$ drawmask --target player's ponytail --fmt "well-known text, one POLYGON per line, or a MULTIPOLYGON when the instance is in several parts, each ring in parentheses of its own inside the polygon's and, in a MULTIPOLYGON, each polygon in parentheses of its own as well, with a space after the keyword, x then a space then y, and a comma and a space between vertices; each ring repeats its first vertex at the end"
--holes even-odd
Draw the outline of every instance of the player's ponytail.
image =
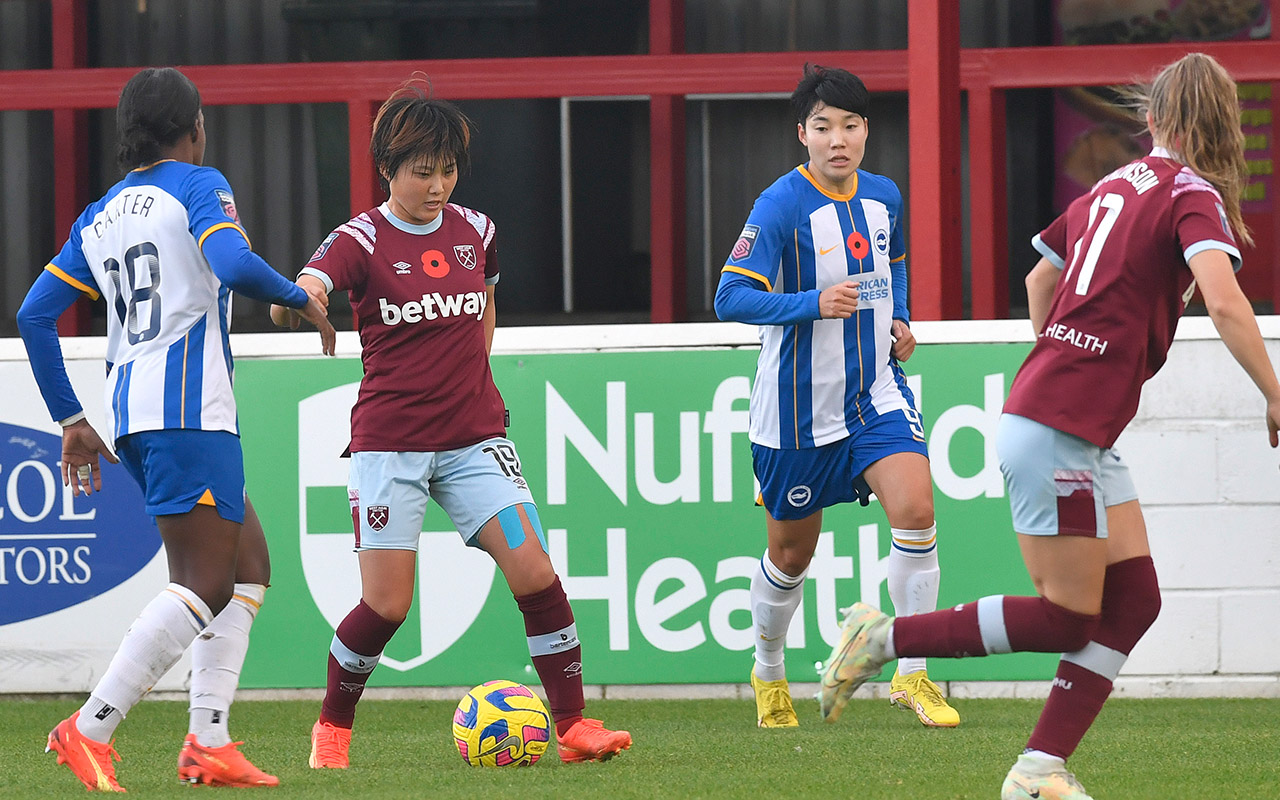
POLYGON ((195 131, 201 107, 199 92, 194 83, 174 68, 146 68, 132 77, 121 91, 116 117, 118 139, 117 162, 125 172, 158 161, 166 149, 177 143, 183 135, 189 136, 195 131))
POLYGON ((1253 240, 1241 214, 1241 199, 1250 174, 1244 154, 1244 138, 1240 124, 1240 109, 1236 85, 1227 71, 1213 57, 1199 53, 1192 53, 1161 69, 1150 86, 1126 90, 1122 93, 1132 102, 1145 122, 1146 113, 1150 111, 1152 135, 1174 153, 1176 157, 1215 187, 1222 196, 1228 221, 1238 240, 1251 245, 1253 240))

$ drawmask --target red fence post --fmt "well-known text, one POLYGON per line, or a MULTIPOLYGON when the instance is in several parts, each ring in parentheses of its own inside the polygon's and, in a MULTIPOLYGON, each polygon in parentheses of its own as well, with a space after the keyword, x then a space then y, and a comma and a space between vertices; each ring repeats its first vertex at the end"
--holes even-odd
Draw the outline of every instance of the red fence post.
POLYGON ((1009 281, 1005 93, 987 86, 972 86, 968 91, 969 151, 970 259, 971 318, 976 319, 1005 319, 1009 313, 1009 281))
POLYGON ((933 0, 908 0, 908 69, 910 246, 908 252, 911 271, 910 290, 913 319, 958 319, 963 314, 962 245, 960 218, 960 103, 959 14, 958 3, 933 0))
MULTIPOLYGON (((75 221, 88 201, 88 134, 87 111, 80 109, 61 109, 53 111, 54 206, 55 248, 68 236, 75 221)), ((52 69, 73 69, 87 66, 87 23, 85 0, 54 0, 51 4, 52 39, 52 69)), ((91 307, 87 298, 81 298, 58 319, 59 332, 64 335, 88 334, 91 320, 91 307)))
POLYGON ((367 99, 356 98, 348 101, 349 166, 351 215, 354 216, 375 206, 378 202, 378 183, 370 150, 371 125, 376 106, 367 99))
MULTIPOLYGON (((685 120, 685 99, 683 95, 650 95, 650 296, 652 322, 674 322, 686 319, 685 120)), ((683 50, 684 0, 649 0, 650 53, 654 55, 679 53, 683 50)))

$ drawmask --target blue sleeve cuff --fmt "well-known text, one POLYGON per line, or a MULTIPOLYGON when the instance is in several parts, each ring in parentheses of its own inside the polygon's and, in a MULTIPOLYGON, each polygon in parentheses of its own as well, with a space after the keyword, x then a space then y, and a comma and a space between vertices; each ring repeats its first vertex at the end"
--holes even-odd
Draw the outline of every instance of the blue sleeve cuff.
POLYGON ((277 303, 293 308, 301 308, 307 305, 308 297, 304 290, 277 272, 259 256, 250 249, 242 234, 236 229, 226 228, 214 232, 206 238, 203 247, 204 254, 215 274, 222 283, 237 293, 262 302, 277 303))
POLYGON ((893 318, 909 323, 910 319, 907 300, 908 296, 908 278, 906 260, 904 257, 901 261, 890 263, 893 294, 893 318))
POLYGON ((17 315, 18 328, 25 345, 34 377, 53 420, 65 420, 83 411, 66 372, 57 329, 57 318, 81 296, 81 291, 45 270, 37 279, 29 291, 17 315))

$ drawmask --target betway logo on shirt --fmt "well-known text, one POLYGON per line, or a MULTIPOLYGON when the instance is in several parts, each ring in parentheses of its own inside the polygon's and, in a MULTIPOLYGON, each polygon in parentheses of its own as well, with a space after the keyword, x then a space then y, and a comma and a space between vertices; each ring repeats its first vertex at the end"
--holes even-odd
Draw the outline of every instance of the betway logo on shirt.
POLYGON ((483 292, 467 292, 448 295, 437 293, 424 293, 419 301, 410 301, 401 306, 389 302, 384 298, 379 298, 379 303, 382 321, 390 327, 401 323, 412 324, 427 320, 465 315, 474 315, 477 319, 481 319, 487 303, 487 294, 483 292))

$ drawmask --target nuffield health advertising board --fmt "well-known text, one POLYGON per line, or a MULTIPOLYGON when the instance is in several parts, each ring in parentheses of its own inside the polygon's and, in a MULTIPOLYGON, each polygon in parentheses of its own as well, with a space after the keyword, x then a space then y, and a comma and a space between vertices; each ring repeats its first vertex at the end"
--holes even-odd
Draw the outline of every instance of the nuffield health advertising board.
MULTIPOLYGON (((765 546, 763 509, 757 508, 747 433, 747 407, 757 351, 743 348, 495 356, 492 368, 509 410, 521 470, 539 506, 553 561, 575 609, 588 683, 746 682, 751 665, 752 635, 747 588, 765 546)), ((250 494, 266 528, 273 558, 273 586, 255 629, 244 686, 322 686, 331 632, 360 597, 346 485, 349 416, 362 370, 356 359, 239 361, 237 388, 250 494)), ((1020 561, 994 448, 995 425, 1009 384, 1028 348, 1023 343, 921 346, 907 367, 925 419, 932 459, 944 606, 986 594, 1031 592, 1020 561)), ((499 675, 532 681, 521 616, 500 572, 486 555, 463 545, 443 510, 429 505, 420 542, 416 601, 407 621, 387 648, 373 685, 464 685, 499 675)), ((788 643, 789 677, 794 681, 817 680, 814 668, 838 638, 839 608, 861 599, 889 607, 885 580, 890 532, 879 505, 829 508, 788 643)), ((1041 679, 1053 673, 1053 656, 1022 654, 995 660, 939 661, 930 668, 940 680, 1041 679)))

